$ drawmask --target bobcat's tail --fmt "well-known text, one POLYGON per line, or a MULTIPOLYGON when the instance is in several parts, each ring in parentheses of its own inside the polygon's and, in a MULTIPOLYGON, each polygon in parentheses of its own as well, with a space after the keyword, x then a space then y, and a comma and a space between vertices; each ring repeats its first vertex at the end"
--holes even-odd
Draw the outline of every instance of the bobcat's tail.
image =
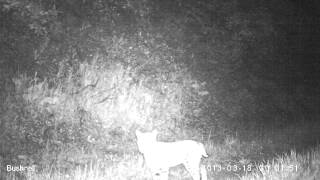
POLYGON ((206 153, 204 145, 202 143, 198 144, 200 145, 199 148, 200 146, 200 151, 202 156, 204 157, 208 157, 208 154, 206 153))

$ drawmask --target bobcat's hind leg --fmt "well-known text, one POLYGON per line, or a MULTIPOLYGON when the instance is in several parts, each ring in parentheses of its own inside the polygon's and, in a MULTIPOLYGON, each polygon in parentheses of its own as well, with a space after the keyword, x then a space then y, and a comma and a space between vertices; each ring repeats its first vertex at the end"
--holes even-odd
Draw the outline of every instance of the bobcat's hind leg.
POLYGON ((201 180, 207 180, 207 170, 205 165, 200 165, 200 168, 201 180))

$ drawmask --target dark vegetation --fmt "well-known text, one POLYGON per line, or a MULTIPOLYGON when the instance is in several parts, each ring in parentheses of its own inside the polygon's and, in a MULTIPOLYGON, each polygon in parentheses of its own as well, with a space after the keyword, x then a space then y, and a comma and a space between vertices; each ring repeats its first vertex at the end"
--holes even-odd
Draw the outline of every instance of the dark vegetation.
POLYGON ((320 25, 316 0, 301 4, 295 1, 211 0, 194 1, 190 0, 119 0, 0 0, 0 9, 0 166, 11 163, 36 164, 38 169, 67 172, 71 169, 105 157, 106 154, 125 154, 136 150, 133 130, 137 128, 148 130, 157 128, 163 132, 163 140, 170 137, 198 139, 216 144, 230 144, 230 150, 234 149, 233 140, 239 141, 237 152, 228 154, 226 158, 239 158, 239 154, 248 158, 258 160, 270 158, 276 153, 288 152, 292 149, 302 151, 309 147, 316 146, 320 134, 320 96, 319 31, 320 25))

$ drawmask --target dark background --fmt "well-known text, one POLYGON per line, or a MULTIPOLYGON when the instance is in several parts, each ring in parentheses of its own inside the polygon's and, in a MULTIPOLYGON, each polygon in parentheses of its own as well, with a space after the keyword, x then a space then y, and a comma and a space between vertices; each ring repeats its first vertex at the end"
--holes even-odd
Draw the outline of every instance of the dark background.
MULTIPOLYGON (((207 83, 208 91, 214 95, 216 99, 210 99, 204 113, 204 124, 211 124, 203 128, 207 132, 213 127, 217 135, 232 134, 244 140, 256 139, 263 143, 270 139, 280 151, 293 147, 302 148, 313 145, 319 138, 320 92, 320 53, 320 2, 315 0, 260 0, 218 1, 168 0, 142 1, 54 0, 42 1, 30 0, 13 1, 3 0, 0 3, 0 60, 2 100, 14 90, 12 78, 24 73, 31 77, 35 74, 41 79, 54 77, 57 72, 59 63, 65 58, 70 66, 77 62, 89 61, 93 54, 107 55, 103 40, 116 35, 122 35, 127 38, 132 37, 153 38, 156 43, 164 43, 174 50, 182 49, 184 53, 180 56, 175 57, 175 61, 186 65, 196 78, 207 83)), ((150 44, 144 44, 151 49, 157 49, 150 44)))

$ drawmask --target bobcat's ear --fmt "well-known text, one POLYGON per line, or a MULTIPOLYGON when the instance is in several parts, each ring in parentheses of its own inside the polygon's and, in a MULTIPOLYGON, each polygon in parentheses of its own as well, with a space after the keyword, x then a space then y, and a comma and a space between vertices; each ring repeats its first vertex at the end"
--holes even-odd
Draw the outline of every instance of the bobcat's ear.
POLYGON ((138 128, 135 132, 135 133, 138 138, 141 134, 141 131, 139 131, 138 128))
POLYGON ((158 134, 158 130, 156 129, 155 128, 152 132, 152 134, 156 136, 158 134))

